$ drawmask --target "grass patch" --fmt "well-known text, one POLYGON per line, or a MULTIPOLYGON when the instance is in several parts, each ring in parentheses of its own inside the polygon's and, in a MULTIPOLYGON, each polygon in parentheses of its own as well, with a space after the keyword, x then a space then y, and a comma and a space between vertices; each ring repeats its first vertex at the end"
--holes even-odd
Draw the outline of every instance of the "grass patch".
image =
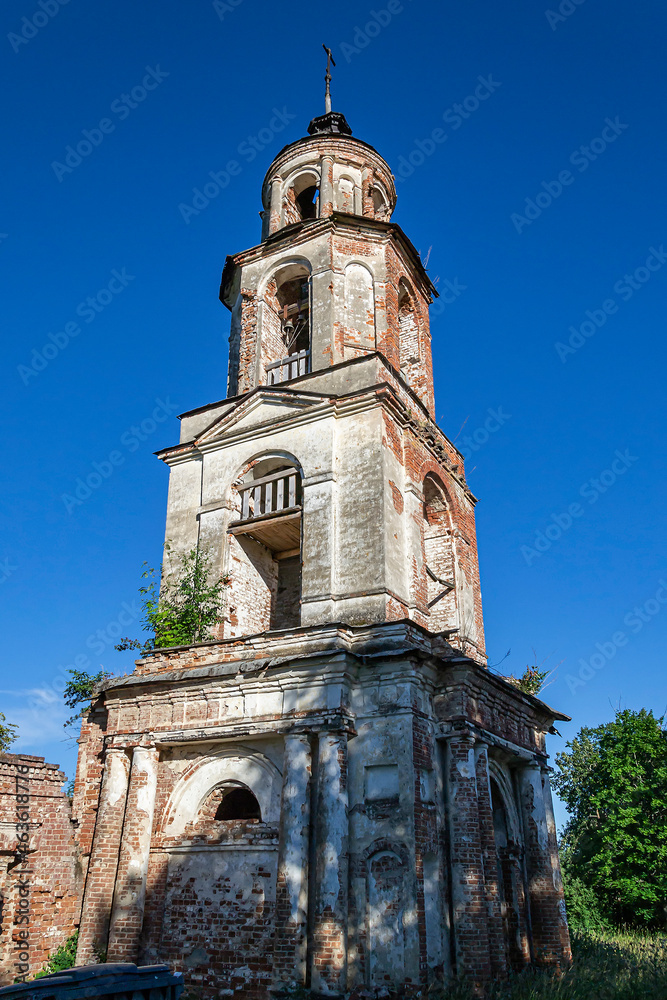
MULTIPOLYGON (((559 978, 544 972, 527 971, 515 976, 508 982, 494 985, 489 993, 490 1000, 667 1000, 667 934, 635 932, 571 932, 574 961, 573 967, 559 978)), ((469 1000, 471 994, 462 986, 441 993, 441 1000, 469 1000)))

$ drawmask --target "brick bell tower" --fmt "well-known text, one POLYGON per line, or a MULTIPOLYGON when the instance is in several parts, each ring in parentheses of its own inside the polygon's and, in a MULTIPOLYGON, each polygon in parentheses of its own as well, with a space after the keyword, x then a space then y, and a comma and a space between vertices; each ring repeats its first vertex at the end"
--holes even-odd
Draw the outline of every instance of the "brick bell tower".
POLYGON ((215 639, 186 647, 161 649, 137 662, 134 674, 108 680, 82 730, 75 800, 86 878, 78 961, 168 961, 207 997, 224 990, 257 998, 295 983, 321 994, 342 995, 358 987, 421 988, 460 973, 479 986, 531 962, 560 967, 570 961, 544 737, 561 715, 486 669, 472 494, 465 481, 462 456, 435 424, 428 307, 436 293, 416 251, 392 217, 397 199, 388 163, 328 107, 302 137, 279 152, 263 180, 262 242, 226 259, 219 296, 231 313, 227 397, 181 416, 181 443, 158 454, 171 467, 166 537, 175 554, 199 547, 226 578, 224 620, 215 639))

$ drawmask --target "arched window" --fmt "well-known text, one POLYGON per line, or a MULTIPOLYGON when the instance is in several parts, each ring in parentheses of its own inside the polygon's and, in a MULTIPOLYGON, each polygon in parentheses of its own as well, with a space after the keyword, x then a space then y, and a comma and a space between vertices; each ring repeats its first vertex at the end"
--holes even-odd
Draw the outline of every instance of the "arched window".
POLYGON ((409 385, 413 386, 416 374, 421 361, 420 354, 419 331, 413 297, 407 283, 402 279, 399 284, 398 314, 399 324, 399 349, 401 373, 409 385))
POLYGON ((455 595, 455 571, 451 520, 444 488, 434 475, 428 475, 424 481, 423 536, 427 591, 427 603, 430 614, 429 629, 434 633, 458 626, 455 595))
POLYGON ((256 462, 251 469, 236 485, 233 499, 235 511, 229 527, 229 547, 226 571, 229 577, 229 635, 249 635, 266 631, 299 627, 301 620, 301 572, 302 490, 300 469, 284 456, 275 456, 256 462))
POLYGON ((306 172, 297 176, 287 191, 284 200, 285 225, 293 224, 298 222, 317 218, 319 205, 319 179, 315 173, 306 172))
POLYGON ((261 355, 266 384, 274 384, 290 380, 310 371, 310 342, 311 332, 310 309, 310 268, 304 261, 282 266, 267 284, 263 297, 261 325, 261 355))
POLYGON ((261 821, 261 813, 258 801, 253 793, 247 787, 231 787, 224 790, 222 798, 218 806, 214 817, 216 821, 243 820, 261 821))

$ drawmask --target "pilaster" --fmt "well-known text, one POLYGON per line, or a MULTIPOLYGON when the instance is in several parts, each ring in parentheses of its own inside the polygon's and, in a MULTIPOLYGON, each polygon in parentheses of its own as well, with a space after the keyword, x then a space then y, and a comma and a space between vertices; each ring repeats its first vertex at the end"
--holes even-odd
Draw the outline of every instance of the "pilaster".
POLYGON ((109 935, 108 962, 135 962, 138 956, 140 935, 142 930, 157 778, 158 750, 154 747, 134 747, 127 803, 126 818, 124 826, 109 935))
POLYGON ((308 863, 310 820, 310 787, 312 768, 310 741, 306 735, 285 735, 279 849, 276 896, 276 928, 273 969, 276 983, 294 982, 305 987, 306 979, 307 918, 308 914, 308 863))
POLYGON ((97 964, 107 949, 109 925, 126 804, 130 761, 124 749, 111 747, 106 753, 95 829, 85 888, 76 961, 78 965, 97 964))
POLYGON ((345 992, 347 980, 347 953, 349 837, 348 822, 347 759, 347 734, 340 732, 319 734, 317 790, 316 870, 315 874, 312 941, 311 987, 327 994, 345 992))

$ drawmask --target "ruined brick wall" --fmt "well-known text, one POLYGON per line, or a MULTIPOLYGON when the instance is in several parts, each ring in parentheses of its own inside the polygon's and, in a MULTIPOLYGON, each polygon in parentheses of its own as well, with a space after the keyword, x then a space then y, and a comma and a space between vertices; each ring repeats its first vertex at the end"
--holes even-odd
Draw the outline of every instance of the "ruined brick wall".
POLYGON ((75 842, 70 802, 61 788, 66 779, 57 765, 45 763, 44 758, 26 755, 0 754, 0 985, 9 985, 17 978, 31 978, 42 969, 51 954, 71 936, 78 926, 81 902, 82 874, 75 842))

